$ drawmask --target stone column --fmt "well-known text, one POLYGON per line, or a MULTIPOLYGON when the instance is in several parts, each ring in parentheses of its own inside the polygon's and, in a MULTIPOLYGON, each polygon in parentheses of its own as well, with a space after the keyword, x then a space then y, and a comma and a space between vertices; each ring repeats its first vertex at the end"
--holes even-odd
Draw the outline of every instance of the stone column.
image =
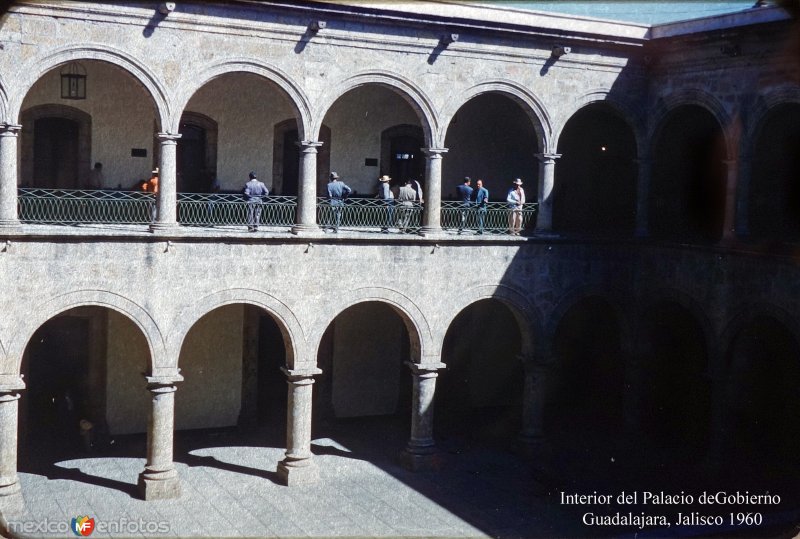
POLYGON ((26 387, 20 376, 10 376, 8 380, 0 380, 0 497, 17 494, 21 491, 17 472, 18 422, 18 403, 20 396, 20 391, 26 387))
POLYGON ((419 233, 424 236, 432 236, 442 233, 441 224, 441 202, 442 182, 441 178, 442 160, 443 154, 447 152, 448 148, 422 148, 427 160, 425 193, 425 200, 423 218, 423 224, 419 233))
POLYGON ((18 134, 21 129, 21 125, 5 124, 0 124, 0 229, 19 227, 17 208, 18 204, 17 197, 18 190, 17 151, 18 134))
POLYGON ((417 471, 431 468, 433 463, 433 456, 436 449, 433 434, 434 397, 438 371, 446 366, 442 363, 427 363, 423 364, 407 362, 411 370, 413 383, 412 404, 412 416, 411 433, 409 441, 401 456, 402 465, 410 470, 417 471))
POLYGON ((734 219, 735 232, 737 237, 745 237, 749 235, 750 194, 751 188, 752 168, 753 164, 752 157, 749 152, 740 154, 740 162, 739 171, 737 179, 736 210, 734 219))
POLYGON ((553 204, 552 193, 554 185, 556 159, 560 158, 562 154, 548 153, 535 154, 540 162, 538 194, 538 205, 536 226, 535 233, 542 233, 547 234, 552 233, 552 218, 553 204))
POLYGON ((311 438, 312 410, 312 386, 314 382, 313 376, 322 373, 320 369, 304 370, 306 371, 282 369, 288 378, 287 440, 287 447, 284 460, 279 463, 277 471, 280 478, 287 486, 316 483, 319 479, 319 472, 310 448, 311 438))
POLYGON ((292 229, 292 233, 299 234, 318 231, 316 216, 317 182, 317 149, 324 143, 317 141, 303 141, 297 143, 301 150, 300 164, 299 195, 297 201, 297 210, 296 223, 292 229))
POLYGON ((645 237, 649 236, 649 206, 650 202, 649 195, 652 173, 652 161, 646 158, 637 160, 638 166, 637 193, 636 219, 635 228, 635 235, 638 237, 645 237))
POLYGON ((174 398, 177 388, 175 384, 183 380, 179 373, 169 376, 146 376, 147 382, 147 389, 151 392, 152 400, 152 406, 148 425, 147 448, 147 461, 144 471, 140 474, 138 484, 141 493, 145 500, 163 499, 179 497, 181 492, 179 478, 173 462, 174 422, 174 398))
POLYGON ((737 179, 738 173, 738 160, 725 160, 724 162, 727 168, 726 187, 723 226, 722 241, 733 241, 736 237, 735 221, 736 209, 737 179))
POLYGON ((157 137, 160 144, 159 185, 156 200, 157 213, 155 221, 151 226, 151 231, 165 231, 177 229, 177 179, 176 175, 177 165, 177 141, 181 136, 180 134, 158 133, 157 137))

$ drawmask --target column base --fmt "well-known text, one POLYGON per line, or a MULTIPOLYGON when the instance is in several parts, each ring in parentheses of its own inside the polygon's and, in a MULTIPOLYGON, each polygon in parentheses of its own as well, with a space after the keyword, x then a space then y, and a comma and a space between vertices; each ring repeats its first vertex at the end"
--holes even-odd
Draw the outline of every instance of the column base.
POLYGON ((16 232, 20 230, 22 225, 19 220, 14 219, 12 220, 0 220, 0 233, 4 234, 9 233, 16 232))
POLYGON ((294 460, 285 459, 278 464, 277 471, 278 476, 282 483, 287 486, 293 486, 313 484, 319 482, 320 478, 319 474, 319 470, 315 462, 311 458, 298 461, 294 460))
POLYGON ((154 500, 178 498, 181 494, 181 486, 177 471, 173 469, 165 472, 152 472, 144 471, 139 476, 138 485, 138 489, 144 500, 149 501, 154 500))
POLYGON ((557 238, 561 236, 551 229, 540 229, 536 228, 538 229, 534 229, 534 233, 533 233, 535 237, 552 238, 557 238))
POLYGON ((323 232, 318 225, 303 225, 297 224, 292 227, 290 231, 292 234, 301 237, 311 237, 324 236, 323 232))
POLYGON ((153 233, 161 235, 174 235, 180 233, 182 229, 177 223, 160 223, 156 222, 149 225, 149 230, 153 233))
POLYGON ((407 448, 400 453, 399 458, 401 466, 406 469, 415 472, 437 470, 441 467, 441 459, 433 446, 427 452, 412 451, 407 448))
POLYGON ((440 227, 426 227, 422 226, 418 233, 420 236, 428 238, 443 238, 447 237, 444 230, 440 227))

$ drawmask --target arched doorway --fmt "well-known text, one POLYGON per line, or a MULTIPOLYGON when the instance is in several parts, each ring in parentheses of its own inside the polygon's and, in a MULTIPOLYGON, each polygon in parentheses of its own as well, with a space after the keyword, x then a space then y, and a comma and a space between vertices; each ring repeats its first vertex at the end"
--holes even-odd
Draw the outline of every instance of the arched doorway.
POLYGON ((777 471, 782 469, 786 473, 798 474, 800 461, 796 449, 796 441, 800 435, 800 401, 796 389, 800 383, 800 346, 791 331, 781 322, 773 317, 764 315, 755 317, 738 332, 732 342, 728 358, 729 369, 725 391, 729 430, 729 438, 726 444, 736 459, 747 464, 752 472, 777 471))
POLYGON ((516 318, 511 310, 499 300, 487 299, 474 303, 457 315, 448 328, 443 345, 442 360, 447 366, 437 380, 434 420, 437 443, 442 446, 501 442, 506 444, 521 431, 522 398, 524 379, 522 362, 520 356, 522 349, 522 335, 516 318))
POLYGON ((752 236, 759 239, 774 240, 795 240, 800 238, 800 104, 782 104, 772 109, 762 123, 754 144, 752 170, 749 198, 749 229, 752 236))
POLYGON ((314 394, 316 427, 317 435, 343 441, 352 451, 377 452, 382 453, 398 451, 406 443, 410 427, 411 389, 411 374, 405 363, 411 360, 411 346, 409 332, 402 316, 393 307, 380 302, 363 302, 350 307, 338 314, 325 331, 319 347, 317 361, 322 373, 318 376, 314 394))
MULTIPOLYGON (((293 118, 276 124, 274 129, 273 148, 273 163, 272 167, 274 194, 285 196, 298 196, 300 169, 300 153, 298 128, 296 120, 293 118)), ((317 148, 317 191, 321 196, 325 196, 330 171, 331 131, 328 126, 322 125, 319 138, 322 145, 317 148)))
POLYGON ((559 139, 558 152, 561 156, 556 166, 556 181, 554 189, 553 227, 558 230, 586 234, 632 234, 635 222, 637 168, 636 164, 637 152, 635 136, 631 128, 610 105, 602 103, 595 103, 582 108, 568 121, 559 139))
POLYGON ((91 116, 76 108, 60 105, 41 105, 24 110, 21 116, 24 126, 22 138, 22 161, 21 180, 23 186, 28 186, 53 189, 79 189, 87 186, 91 155, 91 116))
POLYGON ((181 116, 180 129, 181 136, 177 144, 177 191, 188 193, 205 193, 211 191, 213 182, 216 177, 217 156, 217 123, 212 119, 204 115, 192 112, 186 112, 181 116))
MULTIPOLYGON (((22 370, 27 387, 20 409, 20 462, 23 469, 50 467, 54 461, 92 454, 105 454, 114 451, 124 451, 123 444, 111 445, 118 435, 146 432, 150 401, 142 373, 148 371, 149 351, 146 340, 140 329, 126 316, 110 309, 86 306, 71 309, 49 320, 34 333, 23 355, 22 370)), ((144 456, 144 438, 134 441, 135 454, 144 456)))
POLYGON ((683 105, 672 111, 664 121, 653 146, 650 222, 650 230, 653 237, 714 242, 722 237, 727 174, 724 162, 726 156, 724 136, 721 127, 713 115, 705 108, 695 105, 683 105))
POLYGON ((402 184, 408 179, 413 179, 421 182, 424 178, 425 164, 425 158, 421 151, 424 144, 424 137, 421 127, 412 125, 399 125, 384 130, 381 134, 381 174, 389 174, 395 183, 402 184))
POLYGON ((447 179, 442 186, 442 199, 456 199, 456 186, 464 176, 468 176, 475 180, 481 178, 490 194, 490 201, 504 201, 513 178, 522 178, 526 187, 527 202, 536 201, 536 186, 538 182, 538 163, 536 154, 540 147, 536 130, 530 117, 518 103, 505 95, 498 93, 485 93, 473 98, 459 108, 448 126, 445 145, 449 150, 442 162, 442 177, 447 179))
POLYGON ((711 381, 709 375, 707 348, 703 331, 696 319, 685 307, 673 302, 662 302, 649 309, 645 324, 644 337, 648 354, 642 367, 647 374, 645 388, 649 397, 646 412, 645 426, 650 435, 659 445, 696 454, 704 452, 707 446, 710 432, 711 404, 711 381))

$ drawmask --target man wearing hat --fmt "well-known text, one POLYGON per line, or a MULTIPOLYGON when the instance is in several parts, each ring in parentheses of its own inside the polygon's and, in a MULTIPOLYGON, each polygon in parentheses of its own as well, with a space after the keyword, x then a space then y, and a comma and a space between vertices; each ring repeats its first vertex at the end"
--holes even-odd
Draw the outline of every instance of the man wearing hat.
POLYGON ((507 203, 510 210, 509 217, 509 234, 519 236, 522 228, 522 209, 525 202, 525 194, 522 188, 523 181, 517 177, 512 183, 512 187, 509 191, 507 197, 507 203))
POLYGON ((352 189, 342 181, 337 172, 330 172, 330 181, 327 185, 328 198, 334 214, 334 226, 333 231, 337 234, 341 223, 342 211, 344 204, 344 200, 351 194, 352 189))
POLYGON ((248 231, 253 232, 257 231, 259 226, 262 209, 262 200, 268 196, 269 192, 265 184, 257 179, 255 172, 251 171, 249 174, 249 180, 245 185, 243 192, 248 205, 248 231))
POLYGON ((387 209, 387 213, 386 226, 382 227, 381 231, 387 234, 394 221, 394 194, 391 190, 390 182, 392 178, 387 175, 383 175, 379 179, 378 193, 376 197, 382 200, 387 209))

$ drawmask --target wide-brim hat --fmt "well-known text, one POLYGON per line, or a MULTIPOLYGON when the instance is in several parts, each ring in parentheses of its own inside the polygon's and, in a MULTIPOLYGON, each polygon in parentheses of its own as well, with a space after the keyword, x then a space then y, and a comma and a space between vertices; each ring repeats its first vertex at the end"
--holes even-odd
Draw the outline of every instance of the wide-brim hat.
POLYGON ((383 182, 387 182, 391 181, 391 177, 387 175, 384 175, 379 178, 379 181, 383 182))
POLYGON ((150 172, 153 174, 157 174, 159 173, 159 169, 157 166, 155 169, 150 172))
POLYGON ((331 172, 330 174, 330 178, 333 179, 339 179, 339 177, 338 173, 334 172, 331 172))
POLYGON ((517 178, 512 183, 515 185, 522 185, 523 183, 521 179, 517 178))

